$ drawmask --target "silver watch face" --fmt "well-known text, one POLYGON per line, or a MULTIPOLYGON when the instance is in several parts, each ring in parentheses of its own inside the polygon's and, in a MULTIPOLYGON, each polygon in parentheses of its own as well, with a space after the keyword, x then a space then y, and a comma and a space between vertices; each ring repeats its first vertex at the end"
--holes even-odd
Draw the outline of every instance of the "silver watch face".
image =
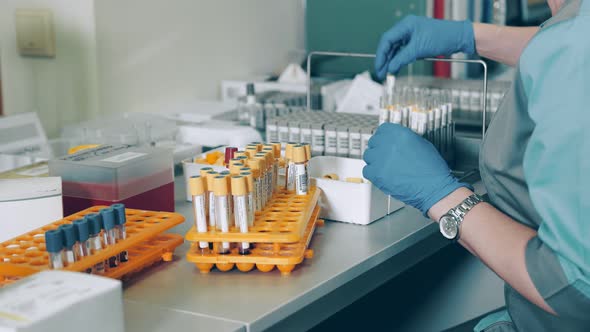
POLYGON ((448 239, 452 239, 456 238, 458 230, 458 223, 452 216, 446 215, 440 219, 439 225, 440 231, 444 237, 448 239))

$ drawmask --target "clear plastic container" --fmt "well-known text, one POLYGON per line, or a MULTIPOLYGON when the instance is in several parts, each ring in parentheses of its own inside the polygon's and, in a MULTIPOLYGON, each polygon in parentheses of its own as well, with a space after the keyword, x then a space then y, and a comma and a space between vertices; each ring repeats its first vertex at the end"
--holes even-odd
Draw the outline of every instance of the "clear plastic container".
POLYGON ((145 147, 134 147, 127 145, 103 145, 96 148, 81 151, 75 154, 55 159, 49 161, 49 173, 53 176, 61 176, 62 180, 64 211, 64 215, 69 215, 95 205, 110 205, 116 203, 123 203, 129 208, 174 212, 174 184, 172 151, 168 149, 145 147))

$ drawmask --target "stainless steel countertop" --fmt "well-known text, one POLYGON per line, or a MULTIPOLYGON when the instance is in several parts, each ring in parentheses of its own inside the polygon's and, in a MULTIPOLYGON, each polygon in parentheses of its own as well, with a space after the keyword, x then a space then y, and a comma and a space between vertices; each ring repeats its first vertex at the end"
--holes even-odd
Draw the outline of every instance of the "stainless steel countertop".
MULTIPOLYGON (((184 259, 189 246, 187 241, 175 251, 176 257, 173 262, 161 264, 147 271, 127 285, 124 292, 127 326, 129 331, 168 331, 169 327, 184 327, 189 330, 236 331, 241 325, 249 331, 257 331, 269 328, 313 304, 322 301, 323 317, 336 312, 344 305, 353 301, 393 277, 393 273, 399 273, 438 250, 441 245, 427 245, 427 238, 438 231, 437 225, 424 218, 416 209, 406 207, 368 226, 363 226, 327 221, 325 227, 318 229, 311 242, 315 255, 313 259, 307 260, 295 269, 290 276, 281 276, 276 269, 269 273, 254 271, 243 273, 236 270, 229 272, 220 272, 214 269, 207 275, 200 274, 194 265, 184 259), (332 293, 362 279, 367 278, 374 287, 369 287, 364 294, 350 294, 349 298, 333 305, 323 300, 332 293), (366 277, 371 270, 396 257, 403 257, 403 263, 395 262, 397 270, 366 277), (411 247, 430 248, 422 255, 398 255, 409 252, 411 247)), ((182 177, 177 177, 175 185, 176 211, 186 216, 186 222, 170 230, 174 233, 184 234, 190 227, 193 220, 190 203, 185 201, 185 191, 182 177)), ((311 327, 317 320, 309 318, 308 322, 297 322, 300 327, 311 327)))

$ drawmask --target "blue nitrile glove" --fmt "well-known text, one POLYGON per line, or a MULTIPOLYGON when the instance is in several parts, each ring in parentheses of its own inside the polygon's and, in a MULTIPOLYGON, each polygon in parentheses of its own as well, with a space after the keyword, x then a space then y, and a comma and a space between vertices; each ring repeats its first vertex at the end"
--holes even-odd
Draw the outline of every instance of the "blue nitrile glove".
POLYGON ((382 35, 376 53, 375 68, 378 78, 383 80, 387 72, 396 74, 403 66, 422 58, 440 56, 447 56, 459 52, 475 54, 475 46, 473 24, 469 21, 457 21, 441 20, 424 17, 409 15, 382 35))
POLYGON ((431 207, 443 198, 460 187, 471 187, 467 184, 461 183, 452 175, 447 164, 432 144, 409 129, 400 125, 391 123, 385 123, 380 126, 368 143, 368 147, 363 156, 367 164, 363 170, 363 175, 382 191, 399 200, 418 209, 425 215, 431 207))

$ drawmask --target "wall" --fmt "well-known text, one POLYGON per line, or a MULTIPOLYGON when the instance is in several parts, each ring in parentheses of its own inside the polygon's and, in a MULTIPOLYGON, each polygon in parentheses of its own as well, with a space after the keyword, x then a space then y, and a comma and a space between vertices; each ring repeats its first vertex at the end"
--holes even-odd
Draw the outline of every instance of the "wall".
POLYGON ((285 66, 295 50, 304 48, 304 0, 252 0, 246 1, 224 0, 178 0, 172 1, 150 0, 95 0, 101 106, 105 112, 150 111, 172 107, 178 104, 186 104, 198 99, 205 100, 217 99, 220 95, 219 88, 221 80, 241 78, 254 74, 278 72, 285 66))
POLYGON ((58 135, 62 125, 79 121, 98 114, 97 89, 94 10, 93 0, 1 0, 0 5, 0 61, 5 114, 13 114, 34 111, 38 112, 47 134, 50 137, 58 135), (53 10, 56 38, 56 57, 52 59, 46 58, 32 58, 22 57, 17 53, 14 14, 15 8, 45 8, 53 10))

